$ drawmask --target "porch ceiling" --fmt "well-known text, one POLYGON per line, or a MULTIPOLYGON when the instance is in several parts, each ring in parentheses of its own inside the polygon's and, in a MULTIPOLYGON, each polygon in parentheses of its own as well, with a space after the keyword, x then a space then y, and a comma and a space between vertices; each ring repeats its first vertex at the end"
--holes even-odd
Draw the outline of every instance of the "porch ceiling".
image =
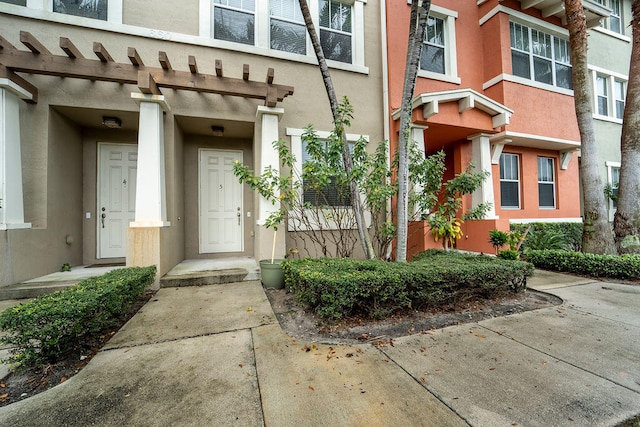
MULTIPOLYGON (((543 17, 555 16, 561 19, 564 25, 566 23, 566 19, 564 7, 564 0, 520 0, 522 9, 534 8, 540 10, 543 17)), ((594 0, 582 0, 585 11, 588 27, 593 27, 598 26, 601 19, 609 16, 612 10, 594 0)))
POLYGON ((253 138, 255 124, 253 122, 237 121, 232 121, 217 119, 194 117, 180 116, 176 116, 176 121, 185 134, 211 136, 213 137, 212 126, 222 127, 224 129, 222 137, 227 138, 249 139, 253 138))
POLYGON ((139 116, 138 112, 109 110, 62 106, 54 106, 53 109, 79 126, 85 128, 89 128, 108 129, 102 124, 103 116, 114 117, 118 117, 122 123, 120 130, 137 131, 139 120, 139 116))

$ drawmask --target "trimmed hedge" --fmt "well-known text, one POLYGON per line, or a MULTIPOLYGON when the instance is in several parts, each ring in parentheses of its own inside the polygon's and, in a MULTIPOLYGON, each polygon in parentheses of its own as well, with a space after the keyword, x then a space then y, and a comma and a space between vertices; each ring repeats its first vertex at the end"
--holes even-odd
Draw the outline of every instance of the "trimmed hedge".
POLYGON ((600 255, 578 252, 555 250, 530 250, 525 252, 527 260, 532 263, 538 268, 555 271, 566 272, 598 277, 625 279, 640 279, 640 255, 636 254, 630 254, 618 256, 614 255, 600 255))
POLYGON ((423 308, 459 302, 474 297, 490 298, 504 293, 522 291, 526 286, 526 277, 533 275, 533 266, 527 262, 499 260, 493 257, 464 254, 434 250, 421 253, 411 263, 390 263, 377 260, 332 259, 326 258, 283 261, 286 284, 296 296, 297 302, 311 306, 325 323, 334 322, 348 316, 363 315, 372 318, 382 318, 401 308, 423 308))
MULTIPOLYGON (((530 226, 531 226, 530 232, 543 233, 548 232, 554 234, 559 234, 564 236, 566 242, 572 250, 581 251, 583 224, 579 222, 535 222, 537 223, 523 224, 515 223, 510 225, 510 231, 518 231, 522 233, 530 226)), ((527 247, 526 238, 521 248, 524 251, 527 247)))
POLYGON ((55 362, 81 343, 83 338, 101 331, 116 324, 118 320, 142 294, 147 285, 153 283, 156 272, 155 266, 120 269, 114 270, 101 276, 83 280, 72 288, 41 296, 31 301, 3 311, 0 315, 0 328, 9 333, 0 338, 0 344, 12 346, 11 356, 8 361, 19 366, 33 366, 55 362))

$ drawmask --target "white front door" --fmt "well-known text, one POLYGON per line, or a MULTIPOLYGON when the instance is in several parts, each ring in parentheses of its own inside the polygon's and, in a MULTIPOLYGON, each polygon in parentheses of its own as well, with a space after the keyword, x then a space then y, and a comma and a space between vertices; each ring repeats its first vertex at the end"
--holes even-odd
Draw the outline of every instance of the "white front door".
POLYGON ((98 245, 97 258, 113 258, 126 256, 126 232, 130 222, 135 220, 135 202, 137 159, 137 145, 100 143, 98 153, 98 186, 97 190, 98 204, 96 217, 98 228, 98 245))
POLYGON ((199 170, 199 253, 238 252, 243 251, 243 208, 242 185, 233 173, 233 166, 235 162, 242 162, 242 151, 200 149, 199 170))

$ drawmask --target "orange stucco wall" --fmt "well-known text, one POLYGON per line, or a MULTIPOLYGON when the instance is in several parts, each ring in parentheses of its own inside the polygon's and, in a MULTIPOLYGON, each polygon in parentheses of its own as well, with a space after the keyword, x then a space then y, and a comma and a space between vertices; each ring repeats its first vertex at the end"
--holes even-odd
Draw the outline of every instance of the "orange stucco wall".
MULTIPOLYGON (((424 133, 427 153, 445 148, 447 152, 447 178, 462 171, 471 161, 471 144, 466 138, 477 133, 515 132, 544 140, 561 140, 580 141, 572 96, 532 86, 504 80, 503 76, 511 74, 510 17, 500 11, 480 26, 479 20, 499 5, 505 6, 555 25, 562 25, 556 17, 544 18, 536 7, 521 11, 518 0, 490 0, 478 6, 476 1, 446 0, 433 0, 432 5, 456 11, 458 16, 455 22, 457 65, 460 84, 422 77, 417 78, 415 94, 464 89, 471 89, 484 95, 514 111, 507 126, 493 129, 490 115, 476 107, 461 113, 456 102, 440 103, 437 114, 424 118, 420 108, 412 113, 413 121, 428 126, 424 133), (494 83, 486 89, 482 87, 493 79, 494 83)), ((567 170, 560 170, 560 153, 555 151, 506 144, 503 151, 521 155, 521 210, 500 209, 499 165, 492 166, 496 214, 500 219, 468 222, 464 224, 464 237, 457 242, 458 248, 486 252, 494 251, 488 241, 488 230, 495 228, 508 230, 510 219, 556 218, 575 218, 580 216, 578 180, 578 162, 575 153, 567 170), (538 203, 537 156, 555 158, 556 209, 540 209, 538 203)), ((410 5, 403 1, 387 1, 387 12, 389 85, 389 105, 391 113, 400 107, 406 58, 410 10, 410 5)), ((425 229, 424 224, 420 222, 411 226, 409 252, 440 246, 425 229)), ((390 145, 393 153, 398 139, 398 122, 391 119, 390 145)), ((465 198, 463 209, 469 209, 471 202, 470 196, 465 198)))

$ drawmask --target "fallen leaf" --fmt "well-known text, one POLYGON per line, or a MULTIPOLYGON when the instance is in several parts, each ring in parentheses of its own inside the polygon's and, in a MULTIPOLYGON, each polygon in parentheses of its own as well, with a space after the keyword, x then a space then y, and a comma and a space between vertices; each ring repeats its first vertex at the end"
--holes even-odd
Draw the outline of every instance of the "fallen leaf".
POLYGON ((128 349, 124 351, 125 353, 130 351, 132 349, 128 349))
POLYGON ((249 312, 253 311, 252 307, 250 305, 247 309, 248 313, 249 312))
POLYGON ((308 385, 309 390, 314 391, 316 390, 310 385, 309 387, 308 385))
POLYGON ((480 338, 484 338, 483 339, 487 337, 483 335, 478 333, 479 334, 476 334, 474 335, 480 338))
POLYGON ((4 399, 9 396, 9 393, 5 393, 1 395, 0 394, 0 399, 4 399))
POLYGON ((423 381, 423 383, 427 381, 426 380, 425 377, 421 377, 420 379, 422 383, 423 381))
POLYGON ((239 364, 239 367, 242 368, 243 366, 243 364, 239 364))
POLYGON ((66 377, 62 377, 60 380, 60 383, 64 383, 67 379, 66 377))
POLYGON ((543 361, 542 363, 543 367, 545 364, 546 366, 548 362, 547 361, 543 361))
POLYGON ((489 368, 490 371, 492 371, 496 369, 497 368, 489 368))

